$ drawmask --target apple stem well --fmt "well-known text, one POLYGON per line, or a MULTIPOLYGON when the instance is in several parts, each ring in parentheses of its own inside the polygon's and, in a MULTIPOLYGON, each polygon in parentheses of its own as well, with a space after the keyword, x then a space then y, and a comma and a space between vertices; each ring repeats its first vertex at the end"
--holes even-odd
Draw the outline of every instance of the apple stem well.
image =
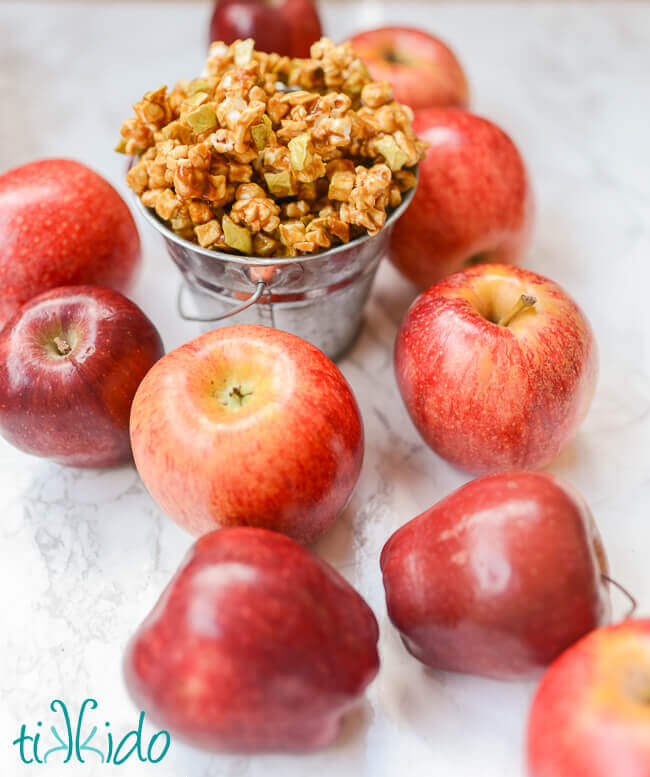
POLYGON ((617 588, 627 598, 630 603, 630 609, 625 617, 626 620, 632 617, 638 608, 638 603, 635 597, 624 586, 608 575, 603 573, 601 576, 603 580, 617 588))
POLYGON ((650 672, 648 666, 644 665, 639 666, 629 665, 623 679, 625 689, 628 695, 637 702, 645 706, 650 706, 650 672))
POLYGON ((72 349, 69 343, 63 338, 57 336, 53 338, 53 342, 56 348, 59 355, 64 356, 68 355, 72 349))
POLYGON ((397 64, 406 65, 410 64, 410 58, 402 53, 393 48, 388 48, 384 50, 383 55, 384 60, 391 64, 397 64))
POLYGON ((497 325, 507 327, 522 311, 532 307, 536 304, 537 298, 530 295, 522 294, 519 299, 507 314, 502 317, 497 323, 497 325))

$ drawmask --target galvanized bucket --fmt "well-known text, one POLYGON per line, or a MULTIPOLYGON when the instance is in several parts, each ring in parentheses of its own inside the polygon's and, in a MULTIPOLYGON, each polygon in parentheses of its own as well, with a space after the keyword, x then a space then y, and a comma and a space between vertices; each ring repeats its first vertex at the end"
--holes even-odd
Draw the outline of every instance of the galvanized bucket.
POLYGON ((261 324, 284 330, 308 340, 333 359, 339 358, 352 344, 361 327, 363 312, 380 260, 384 256, 394 223, 408 206, 416 189, 412 189, 404 195, 403 201, 389 216, 384 227, 375 236, 365 236, 317 254, 285 259, 248 257, 204 249, 178 236, 136 198, 139 213, 164 237, 169 254, 184 275, 178 296, 178 312, 183 319, 205 323, 204 332, 215 327, 207 325, 219 322, 261 324), (183 302, 185 292, 191 295, 199 315, 186 313, 183 302))

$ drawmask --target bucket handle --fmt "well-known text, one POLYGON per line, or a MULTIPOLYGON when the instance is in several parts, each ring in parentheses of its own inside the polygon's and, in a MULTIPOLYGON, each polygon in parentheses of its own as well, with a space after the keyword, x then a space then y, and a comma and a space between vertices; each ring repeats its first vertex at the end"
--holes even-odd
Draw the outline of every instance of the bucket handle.
POLYGON ((187 321, 196 322, 214 322, 226 319, 239 313, 253 305, 260 299, 267 285, 263 280, 256 281, 256 287, 253 293, 243 304, 231 311, 223 315, 206 317, 198 316, 193 316, 185 313, 182 302, 185 289, 187 285, 186 281, 182 281, 179 287, 177 299, 177 311, 181 318, 187 321))

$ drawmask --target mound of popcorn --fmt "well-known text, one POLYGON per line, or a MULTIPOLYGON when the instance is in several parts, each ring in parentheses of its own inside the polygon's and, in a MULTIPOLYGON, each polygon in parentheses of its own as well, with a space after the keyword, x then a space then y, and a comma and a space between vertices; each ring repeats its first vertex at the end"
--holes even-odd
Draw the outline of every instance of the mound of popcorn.
POLYGON ((321 251, 366 233, 373 235, 385 224, 387 214, 417 182, 413 169, 423 156, 425 144, 414 136, 411 109, 394 101, 389 83, 373 81, 348 42, 337 46, 325 38, 312 45, 310 59, 295 59, 255 51, 252 39, 211 45, 203 76, 178 82, 170 92, 165 85, 148 93, 133 106, 136 115, 123 123, 117 150, 138 157, 127 174, 127 182, 144 204, 180 236, 209 249, 266 257, 289 257, 321 251))

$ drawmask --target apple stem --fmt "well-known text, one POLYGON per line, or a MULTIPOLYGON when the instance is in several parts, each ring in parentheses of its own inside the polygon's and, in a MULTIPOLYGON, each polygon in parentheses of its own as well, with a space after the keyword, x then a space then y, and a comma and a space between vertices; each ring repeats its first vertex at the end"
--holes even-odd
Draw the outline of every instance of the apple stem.
POLYGON ((58 353, 62 356, 69 354, 72 349, 70 345, 66 340, 58 336, 53 338, 53 342, 57 349, 58 353))
POLYGON ((632 617, 638 608, 638 603, 635 597, 621 584, 609 576, 603 573, 601 578, 616 588, 629 600, 631 606, 629 611, 624 618, 628 619, 632 617))
POLYGON ((522 294, 517 302, 507 314, 500 319, 497 323, 500 326, 507 327, 518 314, 524 310, 529 308, 535 305, 537 301, 536 297, 530 295, 522 294))
POLYGON ((244 397, 250 396, 253 392, 242 392, 241 386, 236 386, 229 392, 229 396, 237 398, 239 401, 240 407, 243 403, 244 397))

